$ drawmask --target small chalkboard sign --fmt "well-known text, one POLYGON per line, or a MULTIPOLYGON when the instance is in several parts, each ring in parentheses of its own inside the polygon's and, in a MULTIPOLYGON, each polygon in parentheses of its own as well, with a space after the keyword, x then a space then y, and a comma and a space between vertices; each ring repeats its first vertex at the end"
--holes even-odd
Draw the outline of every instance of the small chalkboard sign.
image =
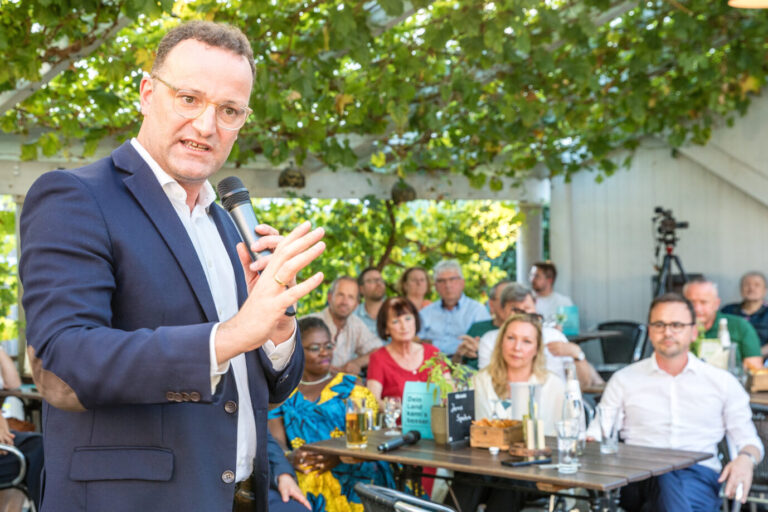
POLYGON ((470 432, 471 423, 474 418, 474 390, 466 390, 447 394, 448 430, 448 444, 452 445, 468 443, 470 432))
POLYGON ((434 397, 432 388, 423 382, 406 382, 402 402, 402 431, 407 432, 413 430, 419 431, 422 439, 432 439, 434 438, 431 428, 431 408, 434 403, 434 397))

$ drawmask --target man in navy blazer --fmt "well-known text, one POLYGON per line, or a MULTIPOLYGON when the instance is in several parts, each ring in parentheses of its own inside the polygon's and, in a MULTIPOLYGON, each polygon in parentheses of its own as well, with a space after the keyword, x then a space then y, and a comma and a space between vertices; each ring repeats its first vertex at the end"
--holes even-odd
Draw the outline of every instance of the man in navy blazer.
POLYGON ((285 309, 319 285, 323 275, 318 273, 297 285, 295 275, 323 252, 322 231, 303 223, 284 238, 267 225, 256 228, 262 238, 250 248, 255 252, 270 248, 274 254, 252 263, 241 240, 228 214, 213 202, 216 194, 207 179, 223 165, 247 116, 254 69, 252 51, 244 34, 229 26, 196 21, 175 27, 161 40, 151 75, 142 79, 140 92, 143 121, 137 138, 122 145, 107 158, 80 169, 46 173, 29 189, 20 223, 22 253, 20 267, 27 321, 28 352, 36 383, 45 398, 44 417, 45 468, 41 511, 231 511, 236 486, 252 473, 258 510, 266 510, 268 483, 266 404, 283 400, 300 381, 304 351, 295 349, 298 335, 294 318, 285 315, 285 309))

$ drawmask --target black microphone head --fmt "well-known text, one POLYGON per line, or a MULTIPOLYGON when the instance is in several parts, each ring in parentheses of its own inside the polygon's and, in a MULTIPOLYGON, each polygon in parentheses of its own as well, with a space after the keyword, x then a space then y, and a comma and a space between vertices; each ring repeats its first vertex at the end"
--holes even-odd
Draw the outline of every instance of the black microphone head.
POLYGON ((218 193, 224 207, 228 211, 230 211, 239 204, 246 203, 250 204, 250 197, 248 191, 239 177, 235 176, 230 176, 220 181, 217 186, 218 193))
POLYGON ((420 440, 421 436, 419 431, 415 430, 411 430, 403 435, 403 439, 409 444, 411 444, 415 443, 420 440))

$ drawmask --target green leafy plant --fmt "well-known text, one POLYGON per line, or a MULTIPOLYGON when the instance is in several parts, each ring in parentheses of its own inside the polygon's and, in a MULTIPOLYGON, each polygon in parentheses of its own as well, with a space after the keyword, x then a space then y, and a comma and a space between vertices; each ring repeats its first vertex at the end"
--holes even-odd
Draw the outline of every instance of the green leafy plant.
POLYGON ((444 353, 440 352, 435 355, 423 363, 419 371, 428 371, 427 384, 431 384, 433 391, 433 398, 437 401, 439 400, 440 405, 445 405, 448 393, 456 391, 461 391, 469 388, 471 379, 475 372, 470 368, 459 363, 453 363, 444 353))

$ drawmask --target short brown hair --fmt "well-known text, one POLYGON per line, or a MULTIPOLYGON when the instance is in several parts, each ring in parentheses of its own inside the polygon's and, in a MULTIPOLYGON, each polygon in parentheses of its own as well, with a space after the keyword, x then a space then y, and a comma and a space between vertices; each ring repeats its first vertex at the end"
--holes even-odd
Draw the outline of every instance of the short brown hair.
POLYGON ((404 297, 390 297, 384 301, 379 311, 376 323, 377 333, 381 339, 385 340, 389 337, 386 333, 390 310, 393 311, 395 316, 410 314, 414 316, 416 332, 418 333, 421 328, 419 312, 415 305, 408 299, 404 297))
POLYGON ((660 304, 673 303, 681 303, 685 305, 689 311, 691 316, 691 322, 696 323, 696 317, 695 310, 691 302, 687 298, 680 294, 672 292, 668 292, 653 299, 649 308, 648 321, 650 322, 651 313, 656 306, 660 304))
POLYGON ((554 285, 557 275, 557 270, 555 265, 551 261, 547 260, 534 263, 533 266, 537 268, 542 271, 547 278, 551 279, 554 285))
POLYGON ((252 48, 245 34, 238 28, 231 25, 206 21, 190 21, 177 26, 169 31, 159 43, 152 69, 153 74, 162 67, 167 56, 173 48, 184 40, 193 39, 214 47, 226 49, 238 55, 244 56, 248 60, 252 73, 255 73, 255 67, 252 48))
POLYGON ((429 274, 423 267, 415 266, 406 269, 401 276, 398 283, 399 292, 403 295, 405 295, 405 289, 404 287, 409 275, 414 271, 422 271, 425 275, 427 282, 427 289, 425 297, 429 297, 432 292, 432 286, 429 274))

